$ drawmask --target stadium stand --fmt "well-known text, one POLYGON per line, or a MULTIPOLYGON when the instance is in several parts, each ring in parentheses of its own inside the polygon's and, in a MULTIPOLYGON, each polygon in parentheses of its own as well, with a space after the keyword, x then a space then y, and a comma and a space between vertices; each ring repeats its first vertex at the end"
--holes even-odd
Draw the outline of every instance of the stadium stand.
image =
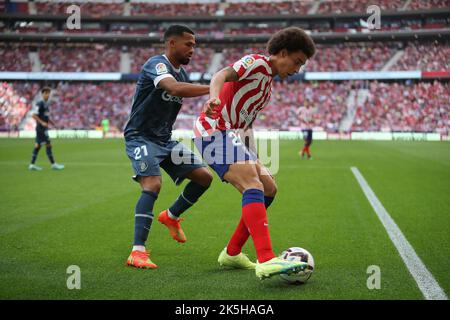
POLYGON ((0 71, 31 71, 31 62, 29 58, 29 48, 22 46, 18 44, 10 44, 0 43, 0 57, 1 55, 0 64, 0 71))
POLYGON ((424 82, 413 84, 385 83, 373 82, 369 84, 369 94, 367 99, 364 104, 358 107, 356 117, 353 125, 352 130, 357 131, 399 131, 406 132, 410 131, 447 133, 450 125, 449 119, 450 107, 449 103, 450 99, 450 87, 448 83, 443 83, 435 81, 434 83, 424 82))
MULTIPOLYGON (((314 106, 314 129, 335 132, 343 129, 342 123, 351 118, 348 130, 361 131, 420 131, 449 133, 450 91, 448 80, 428 81, 395 80, 390 82, 374 81, 304 81, 274 82, 271 102, 255 122, 255 127, 295 130, 303 125, 296 113, 299 106, 310 103, 314 106), (354 118, 348 116, 353 107, 355 112, 354 118)), ((164 51, 161 43, 128 45, 95 42, 85 43, 18 43, 12 42, 0 42, 0 71, 85 72, 108 72, 137 73, 148 58, 164 51)), ((379 41, 323 43, 317 45, 317 55, 307 65, 306 72, 369 71, 400 71, 449 72, 450 45, 447 40, 437 41, 379 41)), ((94 3, 74 0, 73 3, 80 5, 83 14, 94 17, 113 16, 158 16, 181 17, 204 16, 279 15, 294 14, 301 15, 361 13, 372 3, 368 0, 332 1, 270 1, 260 2, 212 1, 208 3, 164 3, 160 1, 149 3, 105 0, 94 3)), ((55 89, 52 96, 51 116, 61 129, 96 129, 104 117, 109 117, 112 129, 120 132, 128 115, 135 84, 130 80, 123 82, 51 82, 55 89)), ((39 22, 0 24, 0 32, 67 34, 133 34, 162 36, 168 21, 157 24, 105 23, 99 22, 90 23, 79 30, 68 30, 54 22, 39 22)), ((6 81, 1 83, 0 102, 0 130, 16 130, 22 127, 42 83, 6 81)), ((227 66, 249 53, 265 53, 264 45, 255 43, 226 43, 210 45, 202 42, 196 49, 190 64, 184 68, 189 72, 204 74, 208 71, 215 56, 219 68, 227 66)), ((256 35, 273 33, 289 24, 281 19, 262 23, 250 21, 225 23, 221 21, 198 22, 194 27, 196 34, 218 39, 228 35, 256 35)), ((423 16, 416 18, 401 17, 383 22, 381 31, 439 29, 448 28, 449 18, 423 16)), ((53 1, 18 2, 13 0, 2 8, 9 13, 66 15, 67 2, 53 1)), ((403 11, 448 8, 450 2, 441 0, 381 1, 377 2, 383 10, 403 11)), ((349 21, 320 21, 309 24, 311 32, 361 32, 364 28, 358 19, 349 21)), ((186 99, 175 128, 189 129, 207 97, 186 99)))
POLYGON ((14 83, 2 82, 0 85, 0 131, 18 130, 21 122, 26 114, 32 107, 32 101, 33 97, 39 89, 39 83, 32 83, 18 82, 14 83))

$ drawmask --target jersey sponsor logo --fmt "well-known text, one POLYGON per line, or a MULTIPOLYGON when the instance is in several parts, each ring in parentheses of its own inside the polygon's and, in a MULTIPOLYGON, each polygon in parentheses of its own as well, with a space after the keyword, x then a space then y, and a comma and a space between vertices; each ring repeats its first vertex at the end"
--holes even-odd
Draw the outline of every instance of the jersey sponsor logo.
POLYGON ((250 56, 246 56, 247 57, 243 57, 241 60, 244 67, 244 68, 248 68, 249 67, 253 64, 255 60, 254 58, 250 56))
POLYGON ((158 63, 155 68, 156 70, 156 74, 159 75, 163 74, 168 73, 168 71, 167 66, 163 63, 158 63))
POLYGON ((171 102, 175 102, 181 104, 183 103, 183 98, 179 97, 173 96, 169 94, 165 91, 163 91, 162 96, 161 96, 164 101, 171 102))
POLYGON ((253 120, 256 116, 257 111, 255 107, 249 114, 247 109, 242 108, 240 112, 239 111, 240 116, 244 121, 247 124, 245 125, 249 125, 253 120))

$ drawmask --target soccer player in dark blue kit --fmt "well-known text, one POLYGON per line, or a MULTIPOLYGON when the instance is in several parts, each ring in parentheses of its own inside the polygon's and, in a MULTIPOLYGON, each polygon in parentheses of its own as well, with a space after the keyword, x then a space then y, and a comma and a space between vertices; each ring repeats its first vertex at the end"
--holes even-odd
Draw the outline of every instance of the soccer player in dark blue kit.
POLYGON ((188 76, 181 66, 188 64, 194 51, 195 41, 194 31, 184 26, 174 25, 168 28, 164 34, 165 48, 165 54, 152 57, 145 63, 141 69, 132 104, 132 109, 124 131, 126 151, 135 172, 133 179, 140 184, 142 191, 135 208, 135 219, 134 242, 131 254, 127 260, 127 265, 142 268, 154 269, 158 266, 150 260, 149 254, 145 246, 153 219, 153 207, 160 191, 162 182, 160 168, 163 168, 178 186, 185 178, 190 180, 180 195, 175 201, 170 208, 161 212, 158 216, 158 221, 167 227, 172 237, 177 241, 182 243, 187 240, 180 225, 180 215, 195 203, 211 184, 212 175, 199 158, 189 149, 179 142, 171 140, 172 128, 182 104, 183 98, 201 96, 209 93, 209 86, 188 83, 188 76))
POLYGON ((42 100, 38 101, 36 105, 37 107, 37 113, 34 113, 32 117, 36 120, 36 135, 35 146, 32 153, 32 157, 31 162, 29 166, 29 170, 35 170, 39 171, 43 169, 35 164, 38 154, 42 144, 46 143, 46 151, 48 158, 51 163, 51 168, 54 170, 60 170, 64 169, 64 165, 56 163, 53 156, 52 151, 52 147, 48 133, 49 126, 55 126, 55 125, 49 116, 49 99, 51 91, 50 87, 43 87, 41 91, 42 100))

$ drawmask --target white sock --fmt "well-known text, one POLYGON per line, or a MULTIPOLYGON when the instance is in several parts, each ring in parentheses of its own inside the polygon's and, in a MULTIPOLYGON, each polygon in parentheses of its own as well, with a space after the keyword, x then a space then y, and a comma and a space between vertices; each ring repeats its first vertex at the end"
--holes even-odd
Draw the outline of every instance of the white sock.
POLYGON ((134 245, 132 251, 137 251, 146 252, 145 246, 138 245, 134 245))
POLYGON ((167 213, 168 211, 168 217, 173 220, 179 220, 179 217, 174 216, 170 211, 168 208, 167 213))

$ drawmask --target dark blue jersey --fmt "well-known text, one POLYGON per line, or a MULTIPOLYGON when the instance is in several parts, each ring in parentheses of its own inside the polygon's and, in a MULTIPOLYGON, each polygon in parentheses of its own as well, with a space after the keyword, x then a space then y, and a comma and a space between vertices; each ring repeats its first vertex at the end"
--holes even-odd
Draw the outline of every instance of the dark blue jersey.
MULTIPOLYGON (((46 101, 42 100, 41 100, 36 103, 37 109, 38 107, 37 114, 38 116, 42 121, 47 122, 49 121, 49 100, 46 101)), ((38 131, 43 131, 47 129, 48 128, 43 127, 39 122, 37 122, 36 129, 38 131)))
POLYGON ((182 98, 170 95, 158 86, 159 81, 168 77, 173 77, 180 82, 188 82, 188 76, 183 68, 175 69, 171 64, 165 55, 157 55, 149 59, 143 66, 140 73, 133 99, 131 111, 128 122, 125 127, 124 134, 126 139, 142 136, 160 144, 164 144, 170 140, 173 126, 179 111, 182 105, 182 98))

